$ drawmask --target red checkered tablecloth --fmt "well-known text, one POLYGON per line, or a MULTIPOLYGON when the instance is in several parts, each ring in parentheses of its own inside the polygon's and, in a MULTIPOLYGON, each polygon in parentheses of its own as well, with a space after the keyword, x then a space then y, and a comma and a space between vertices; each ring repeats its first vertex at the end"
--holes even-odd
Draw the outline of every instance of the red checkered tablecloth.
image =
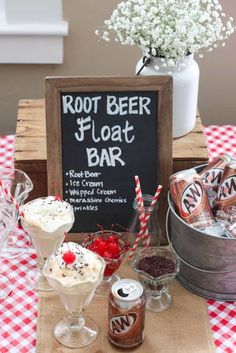
MULTIPOLYGON (((5 273, 11 278, 13 285, 13 289, 10 295, 6 298, 0 301, 0 353, 35 353, 36 335, 37 303, 37 294, 28 288, 26 284, 25 275, 28 270, 35 267, 36 263, 36 257, 33 251, 27 251, 19 257, 14 259, 1 259, 1 273, 5 273)), ((214 340, 216 347, 216 353, 236 353, 236 302, 220 302, 212 300, 207 300, 208 310, 214 340)), ((204 131, 210 160, 219 154, 229 153, 236 156, 236 126, 205 126, 204 131)), ((0 138, 0 166, 9 167, 13 166, 14 143, 15 139, 13 135, 0 138)), ((18 230, 22 236, 22 242, 24 239, 24 234, 22 230, 18 230)))
MULTIPOLYGON (((36 255, 30 249, 18 257, 9 259, 0 259, 1 263, 1 273, 8 276, 12 283, 12 290, 8 297, 0 300, 0 353, 35 353, 36 337, 37 304, 37 294, 27 286, 26 279, 26 273, 30 270, 35 268, 36 262, 36 255)), ((18 234, 22 236, 22 241, 24 241, 25 234, 21 229, 18 234)))
POLYGON ((232 125, 216 126, 218 125, 211 125, 209 126, 205 126, 204 129, 204 134, 206 139, 206 143, 208 148, 208 153, 210 161, 211 160, 215 157, 219 155, 224 155, 222 154, 228 153, 235 157, 236 159, 236 126, 232 125))
POLYGON ((6 136, 0 137, 0 167, 6 168, 8 167, 12 167, 14 162, 14 153, 15 139, 15 135, 10 135, 6 136))
MULTIPOLYGON (((36 262, 36 257, 35 253, 29 246, 29 240, 21 229, 17 228, 18 240, 22 246, 25 244, 26 250, 21 256, 14 258, 0 258, 0 273, 9 277, 12 283, 12 290, 8 297, 0 300, 0 353, 35 353, 36 337, 37 303, 37 294, 27 286, 26 279, 26 273, 31 269, 35 268, 36 262)), ((14 164, 14 151, 15 135, 0 137, 0 167, 8 168, 12 168, 14 164)))
POLYGON ((221 302, 212 300, 208 300, 208 311, 210 319, 211 327, 213 334, 214 341, 216 346, 216 353, 236 353, 236 302, 221 302))

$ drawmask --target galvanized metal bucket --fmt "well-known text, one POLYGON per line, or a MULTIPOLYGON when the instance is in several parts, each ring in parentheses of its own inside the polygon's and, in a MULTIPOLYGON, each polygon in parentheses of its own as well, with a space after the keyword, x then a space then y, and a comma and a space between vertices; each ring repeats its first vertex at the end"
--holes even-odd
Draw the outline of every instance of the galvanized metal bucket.
MULTIPOLYGON (((222 238, 209 235, 191 227, 180 218, 175 211, 173 203, 170 194, 168 194, 168 200, 169 208, 166 219, 166 230, 169 243, 173 250, 179 257, 181 261, 180 270, 177 279, 184 287, 204 297, 220 300, 236 301, 236 239, 222 238)), ((200 171, 204 166, 200 166, 195 170, 200 171)))

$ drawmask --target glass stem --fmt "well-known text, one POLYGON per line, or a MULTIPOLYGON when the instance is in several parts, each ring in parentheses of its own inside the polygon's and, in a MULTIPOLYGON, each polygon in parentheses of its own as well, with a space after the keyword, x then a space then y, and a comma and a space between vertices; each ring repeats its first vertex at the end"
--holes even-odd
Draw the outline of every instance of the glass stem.
POLYGON ((156 295, 151 294, 151 298, 154 300, 158 300, 162 297, 161 296, 160 294, 156 295))
POLYGON ((113 276, 108 276, 110 277, 103 277, 103 282, 109 283, 111 281, 112 277, 113 276))
POLYGON ((42 257, 39 255, 37 261, 37 268, 40 273, 43 273, 43 268, 45 263, 47 259, 42 257))
POLYGON ((81 330, 83 327, 85 323, 85 320, 82 314, 80 313, 68 313, 67 317, 66 318, 67 323, 69 324, 72 329, 77 330, 81 330))

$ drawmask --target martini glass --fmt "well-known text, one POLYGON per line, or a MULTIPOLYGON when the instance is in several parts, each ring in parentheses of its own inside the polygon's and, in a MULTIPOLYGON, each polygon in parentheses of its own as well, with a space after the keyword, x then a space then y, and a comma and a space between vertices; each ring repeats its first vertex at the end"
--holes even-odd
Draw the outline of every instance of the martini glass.
MULTIPOLYGON (((29 194, 32 190, 33 186, 32 182, 26 173, 20 170, 16 169, 4 168, 0 168, 0 178, 6 187, 19 205, 22 206, 29 194)), ((16 228, 18 219, 19 217, 19 213, 17 209, 13 207, 12 215, 15 220, 15 227, 12 227, 11 232, 8 232, 8 235, 5 240, 3 247, 1 256, 3 257, 12 258, 18 256, 25 251, 27 241, 23 241, 19 237, 19 233, 16 228)), ((8 198, 0 189, 0 200, 5 200, 8 198)))
MULTIPOLYGON (((65 209, 68 209, 70 216, 68 220, 68 218, 63 222, 59 220, 59 222, 53 221, 52 217, 47 217, 47 213, 44 209, 44 220, 52 224, 53 222, 53 227, 49 229, 43 228, 43 225, 36 219, 30 217, 30 208, 34 209, 36 203, 40 201, 41 204, 49 198, 43 197, 31 201, 25 204, 25 215, 21 219, 21 223, 23 228, 29 235, 37 254, 38 259, 36 272, 34 271, 29 272, 27 278, 30 286, 36 290, 48 292, 53 290, 51 286, 48 283, 43 274, 43 267, 48 257, 53 253, 61 246, 65 238, 65 234, 70 230, 74 222, 74 214, 72 206, 68 203, 64 201, 60 201, 65 209), (28 210, 26 214, 26 209, 28 210)), ((48 215, 50 211, 48 208, 48 215)))

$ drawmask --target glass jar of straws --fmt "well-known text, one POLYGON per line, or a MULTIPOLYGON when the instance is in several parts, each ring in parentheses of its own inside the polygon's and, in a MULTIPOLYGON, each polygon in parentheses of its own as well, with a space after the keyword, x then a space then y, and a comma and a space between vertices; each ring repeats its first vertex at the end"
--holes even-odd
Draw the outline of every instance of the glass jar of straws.
POLYGON ((143 194, 143 208, 138 202, 136 197, 133 202, 134 216, 130 226, 130 231, 133 237, 134 238, 132 242, 140 236, 140 240, 139 245, 148 246, 159 246, 161 237, 161 230, 158 221, 158 202, 155 203, 154 207, 151 207, 152 202, 153 198, 152 196, 147 194, 143 194), (148 219, 147 223, 142 225, 141 218, 145 215, 148 219))

